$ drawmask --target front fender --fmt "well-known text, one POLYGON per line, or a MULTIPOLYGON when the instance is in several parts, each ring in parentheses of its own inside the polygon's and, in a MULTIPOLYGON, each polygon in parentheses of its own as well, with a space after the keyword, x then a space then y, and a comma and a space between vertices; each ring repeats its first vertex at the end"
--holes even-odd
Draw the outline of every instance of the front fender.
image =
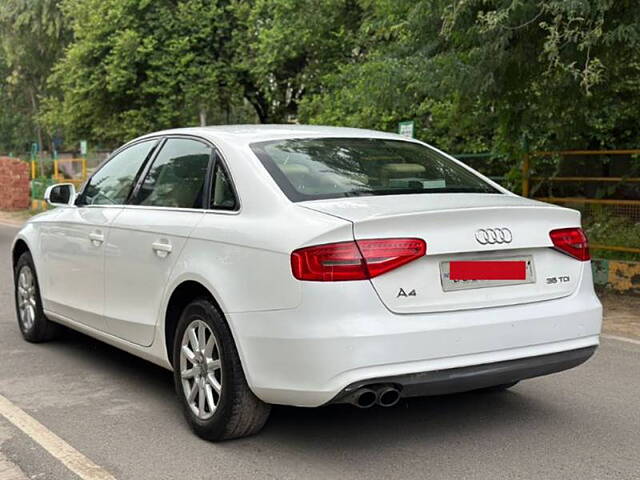
POLYGON ((21 243, 25 245, 27 250, 31 252, 35 262, 34 250, 36 250, 37 237, 34 226, 28 222, 27 224, 23 225, 14 238, 12 242, 10 251, 11 255, 11 265, 15 266, 17 259, 15 255, 18 244, 21 243))

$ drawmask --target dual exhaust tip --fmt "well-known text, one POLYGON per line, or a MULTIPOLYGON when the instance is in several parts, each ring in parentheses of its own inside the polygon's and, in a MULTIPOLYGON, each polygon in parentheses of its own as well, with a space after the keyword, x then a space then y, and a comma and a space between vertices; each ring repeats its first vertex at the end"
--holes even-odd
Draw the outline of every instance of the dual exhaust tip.
POLYGON ((369 408, 377 404, 378 405, 384 407, 390 407, 396 405, 400 399, 400 392, 394 385, 383 385, 379 386, 367 386, 359 388, 345 399, 347 403, 350 403, 360 408, 369 408))

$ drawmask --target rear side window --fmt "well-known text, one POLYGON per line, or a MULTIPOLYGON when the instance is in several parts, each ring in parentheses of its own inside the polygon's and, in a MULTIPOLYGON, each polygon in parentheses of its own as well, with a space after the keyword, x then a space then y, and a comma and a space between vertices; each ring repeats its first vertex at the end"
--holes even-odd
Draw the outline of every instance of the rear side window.
POLYGON ((89 180, 83 191, 81 205, 124 205, 131 192, 139 172, 145 161, 150 155, 157 144, 157 140, 139 142, 118 153, 99 169, 89 180))
POLYGON ((195 140, 179 138, 170 138, 165 142, 146 175, 138 190, 132 203, 137 205, 170 207, 177 208, 202 208, 206 175, 212 152, 212 148, 205 144, 195 140))
POLYGON ((297 201, 358 196, 411 194, 422 193, 499 193, 496 189, 471 172, 432 149, 417 143, 397 140, 357 138, 318 138, 314 139, 290 139, 255 143, 250 146, 267 170, 290 200, 297 201))
POLYGON ((230 178, 226 170, 220 161, 218 161, 214 170, 212 194, 210 209, 227 210, 235 210, 238 208, 238 204, 230 178))

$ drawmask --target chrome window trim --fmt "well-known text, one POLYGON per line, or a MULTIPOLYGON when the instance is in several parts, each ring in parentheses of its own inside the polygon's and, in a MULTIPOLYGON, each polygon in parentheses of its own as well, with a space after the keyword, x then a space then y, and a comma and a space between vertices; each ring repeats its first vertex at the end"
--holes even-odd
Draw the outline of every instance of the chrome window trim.
MULTIPOLYGON (((146 171, 147 165, 149 163, 154 159, 157 153, 157 148, 162 141, 162 135, 154 135, 133 140, 123 145, 111 153, 103 162, 99 164, 95 171, 87 178, 76 195, 75 206, 79 207, 100 206, 98 205, 78 205, 77 203, 81 197, 84 201, 84 192, 87 186, 95 175, 109 163, 114 158, 122 152, 129 148, 141 143, 148 141, 156 141, 156 143, 152 150, 145 159, 138 174, 134 179, 133 186, 125 202, 129 201, 132 193, 136 190, 139 180, 146 171)), ((112 207, 121 207, 127 204, 123 203, 124 204, 110 205, 112 207)))
POLYGON ((234 181, 233 175, 228 167, 228 163, 221 151, 215 143, 208 139, 197 135, 189 134, 153 134, 141 138, 135 139, 123 145, 111 153, 96 169, 87 179, 82 186, 82 190, 78 193, 77 198, 80 198, 93 176, 117 155, 126 149, 139 143, 154 140, 158 141, 150 158, 146 161, 140 174, 136 179, 132 192, 126 203, 114 205, 75 205, 80 208, 95 208, 100 207, 115 208, 141 207, 177 211, 198 211, 208 213, 237 214, 241 213, 242 209, 242 202, 234 181), (229 178, 231 185, 237 204, 237 208, 233 210, 204 208, 194 209, 189 209, 172 207, 154 206, 144 206, 132 205, 128 203, 137 189, 139 184, 144 178, 148 172, 148 168, 152 165, 164 144, 165 141, 170 138, 185 138, 203 142, 212 148, 213 152, 213 157, 210 163, 206 181, 210 182, 208 204, 210 205, 212 190, 213 178, 216 162, 220 160, 229 178))
POLYGON ((209 209, 197 208, 184 208, 178 207, 158 206, 136 205, 125 205, 123 206, 118 206, 118 208, 130 209, 135 210, 155 210, 177 212, 205 213, 221 214, 230 215, 236 215, 240 213, 240 210, 209 209))
POLYGON ((218 147, 215 143, 208 139, 194 134, 168 134, 144 138, 160 138, 161 143, 158 149, 149 160, 142 173, 138 179, 131 195, 135 194, 139 186, 144 180, 151 166, 152 166, 167 140, 175 138, 180 138, 198 141, 207 145, 212 148, 212 155, 206 177, 208 185, 207 205, 211 205, 211 199, 213 192, 213 176, 218 159, 219 160, 230 180, 233 193, 236 200, 237 206, 234 210, 223 209, 201 208, 187 208, 156 206, 132 205, 129 203, 122 205, 125 207, 142 207, 162 209, 167 209, 173 211, 193 211, 235 214, 239 214, 242 210, 242 203, 236 187, 235 182, 228 166, 228 163, 218 147))
POLYGON ((117 208, 120 209, 124 207, 126 205, 118 204, 113 204, 109 205, 80 205, 76 207, 79 208, 93 208, 91 209, 98 208, 108 208, 113 209, 117 208))

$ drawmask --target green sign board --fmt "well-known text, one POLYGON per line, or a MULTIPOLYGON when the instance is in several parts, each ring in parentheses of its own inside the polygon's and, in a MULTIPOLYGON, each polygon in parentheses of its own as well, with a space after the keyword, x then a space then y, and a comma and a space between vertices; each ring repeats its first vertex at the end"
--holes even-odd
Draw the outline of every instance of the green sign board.
POLYGON ((405 121, 399 122, 398 129, 398 133, 403 136, 411 138, 415 137, 414 136, 414 121, 410 120, 412 121, 405 121))

